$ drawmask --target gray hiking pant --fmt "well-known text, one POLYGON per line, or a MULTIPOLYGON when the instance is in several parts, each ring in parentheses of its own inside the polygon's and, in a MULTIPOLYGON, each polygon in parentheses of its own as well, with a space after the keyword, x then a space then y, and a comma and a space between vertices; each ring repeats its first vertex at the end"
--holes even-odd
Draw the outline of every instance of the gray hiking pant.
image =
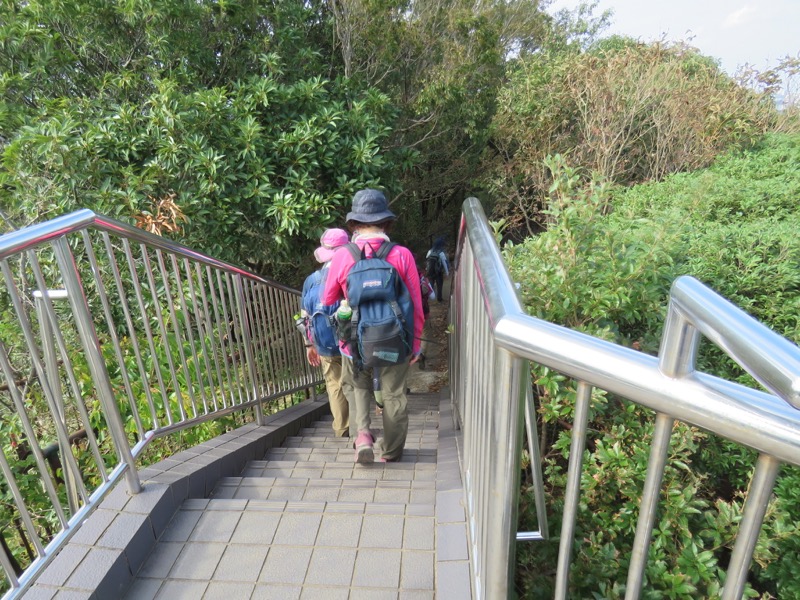
MULTIPOLYGON (((402 455, 408 431, 408 403, 405 391, 409 365, 407 361, 402 364, 390 367, 384 367, 380 369, 381 388, 384 406, 383 417, 384 435, 379 450, 385 459, 398 460, 402 455)), ((356 375, 353 368, 353 360, 343 356, 342 365, 343 381, 352 382, 353 390, 353 401, 350 407, 350 428, 359 431, 370 431, 371 416, 375 406, 374 400, 372 374, 370 370, 362 370, 356 375)))

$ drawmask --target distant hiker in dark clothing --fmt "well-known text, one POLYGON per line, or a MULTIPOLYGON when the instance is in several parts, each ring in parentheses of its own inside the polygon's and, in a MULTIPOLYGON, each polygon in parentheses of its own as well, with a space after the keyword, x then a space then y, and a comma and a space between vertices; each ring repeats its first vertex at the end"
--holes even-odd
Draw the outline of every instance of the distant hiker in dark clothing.
POLYGON ((435 240, 433 245, 426 255, 426 266, 427 276, 434 286, 436 293, 437 301, 441 302, 443 299, 443 279, 449 275, 449 264, 445 250, 445 240, 442 235, 435 240))
POLYGON ((419 370, 425 370, 426 358, 427 341, 430 337, 430 323, 428 319, 430 311, 429 301, 436 299, 435 293, 433 287, 428 279, 426 275, 426 265, 420 262, 418 269, 420 276, 420 289, 422 300, 422 305, 425 322, 423 329, 421 344, 421 348, 418 363, 419 370))
POLYGON ((348 233, 342 229, 334 228, 325 230, 320 239, 320 246, 313 254, 322 267, 307 277, 302 290, 302 306, 300 314, 302 318, 306 353, 309 364, 322 367, 331 413, 333 417, 332 427, 336 436, 346 437, 351 433, 349 418, 352 387, 342 380, 342 359, 338 345, 338 338, 330 318, 338 307, 338 303, 326 309, 321 300, 331 261, 336 251, 349 242, 348 233))

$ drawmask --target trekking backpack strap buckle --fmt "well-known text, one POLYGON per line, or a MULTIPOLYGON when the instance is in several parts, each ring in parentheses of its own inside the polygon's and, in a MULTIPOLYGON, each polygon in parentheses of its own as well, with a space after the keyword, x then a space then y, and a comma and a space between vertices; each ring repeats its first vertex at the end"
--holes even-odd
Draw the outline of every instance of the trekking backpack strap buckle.
POLYGON ((405 325, 406 321, 403 315, 399 305, 396 300, 393 300, 388 302, 388 303, 395 315, 402 324, 405 325))

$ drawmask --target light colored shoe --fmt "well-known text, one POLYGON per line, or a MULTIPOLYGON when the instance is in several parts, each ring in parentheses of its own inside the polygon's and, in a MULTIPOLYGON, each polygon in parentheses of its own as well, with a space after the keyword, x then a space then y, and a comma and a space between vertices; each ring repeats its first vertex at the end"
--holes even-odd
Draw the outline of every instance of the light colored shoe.
POLYGON ((355 442, 355 462, 361 464, 370 464, 374 462, 374 452, 373 447, 374 439, 371 433, 367 431, 360 431, 355 442))

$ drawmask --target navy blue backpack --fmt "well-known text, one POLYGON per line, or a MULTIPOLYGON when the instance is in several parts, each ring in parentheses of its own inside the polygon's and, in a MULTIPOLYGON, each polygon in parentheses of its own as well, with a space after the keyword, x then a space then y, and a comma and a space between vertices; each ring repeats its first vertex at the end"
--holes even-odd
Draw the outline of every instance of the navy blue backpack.
POLYGON ((337 335, 333 316, 339 304, 338 302, 331 306, 323 305, 321 299, 322 294, 329 269, 321 269, 311 274, 305 281, 302 296, 302 308, 309 315, 307 325, 310 329, 311 337, 319 355, 328 357, 340 355, 337 335))
POLYGON ((351 320, 351 339, 349 343, 359 367, 368 369, 400 364, 411 354, 414 330, 414 307, 408 290, 396 269, 385 259, 396 244, 384 241, 373 256, 369 258, 354 242, 345 246, 354 258, 355 263, 347 277, 347 297, 353 312, 351 320))

